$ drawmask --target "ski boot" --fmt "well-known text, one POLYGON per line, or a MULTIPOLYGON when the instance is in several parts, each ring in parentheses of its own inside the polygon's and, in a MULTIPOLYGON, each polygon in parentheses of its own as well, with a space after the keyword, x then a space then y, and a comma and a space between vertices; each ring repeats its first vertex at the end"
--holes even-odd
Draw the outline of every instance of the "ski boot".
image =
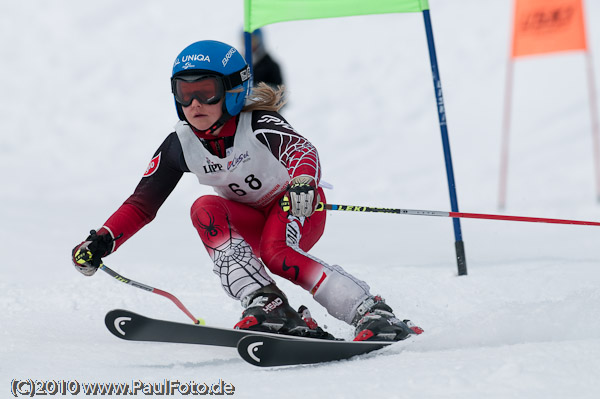
POLYGON ((403 340, 414 334, 420 334, 424 331, 409 320, 402 321, 396 318, 392 310, 380 296, 367 298, 358 308, 355 320, 352 324, 356 326, 354 341, 398 341, 403 340))
POLYGON ((233 328, 240 329, 299 336, 324 339, 334 339, 334 337, 320 328, 311 316, 307 308, 302 305, 297 312, 290 306, 286 296, 275 284, 271 284, 258 290, 242 299, 242 304, 245 308, 242 314, 241 320, 233 328))

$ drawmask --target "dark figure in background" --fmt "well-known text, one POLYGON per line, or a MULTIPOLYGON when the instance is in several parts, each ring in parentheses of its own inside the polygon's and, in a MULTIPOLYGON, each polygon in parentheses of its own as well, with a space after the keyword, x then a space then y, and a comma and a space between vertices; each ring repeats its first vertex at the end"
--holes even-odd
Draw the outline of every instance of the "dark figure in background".
POLYGON ((270 55, 267 51, 264 42, 262 30, 258 29, 252 33, 252 52, 254 85, 256 86, 259 82, 263 82, 274 88, 275 88, 279 85, 283 85, 283 79, 280 66, 270 55))

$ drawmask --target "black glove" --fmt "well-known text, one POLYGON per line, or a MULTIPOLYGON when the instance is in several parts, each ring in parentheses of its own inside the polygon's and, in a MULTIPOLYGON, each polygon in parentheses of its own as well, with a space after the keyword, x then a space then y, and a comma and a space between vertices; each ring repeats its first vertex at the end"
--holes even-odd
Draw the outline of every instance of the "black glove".
POLYGON ((298 217, 309 217, 314 213, 320 201, 320 197, 317 191, 316 181, 311 177, 306 175, 302 175, 292 179, 288 188, 289 211, 291 215, 298 217))
POLYGON ((98 234, 95 230, 91 230, 89 235, 85 241, 75 247, 72 251, 72 260, 74 265, 77 270, 86 276, 91 276, 95 273, 102 263, 102 257, 103 257, 111 253, 114 240, 110 233, 102 234, 98 234))

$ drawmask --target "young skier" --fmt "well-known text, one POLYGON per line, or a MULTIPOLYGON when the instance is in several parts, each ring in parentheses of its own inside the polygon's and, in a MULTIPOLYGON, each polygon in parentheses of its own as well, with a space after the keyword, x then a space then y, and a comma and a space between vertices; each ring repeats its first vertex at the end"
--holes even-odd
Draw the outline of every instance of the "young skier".
POLYGON ((325 195, 319 185, 321 170, 317 150, 309 141, 295 131, 277 111, 282 105, 282 92, 263 84, 249 91, 250 72, 247 63, 235 48, 217 41, 199 41, 185 48, 177 57, 173 66, 171 82, 179 122, 157 150, 134 192, 101 227, 73 249, 72 257, 76 270, 87 276, 94 275, 101 262, 101 258, 114 252, 140 229, 151 221, 185 172, 195 173, 200 184, 212 186, 217 195, 203 195, 191 206, 191 220, 214 264, 214 271, 219 277, 223 288, 229 296, 240 301, 244 309, 236 328, 300 335, 326 336, 303 308, 296 312, 266 270, 287 279, 307 290, 333 316, 355 327, 355 340, 400 340, 417 331, 395 317, 392 310, 381 297, 372 295, 367 284, 344 271, 340 266, 328 264, 307 253, 323 235, 327 212, 315 210, 320 202, 325 202, 325 195))

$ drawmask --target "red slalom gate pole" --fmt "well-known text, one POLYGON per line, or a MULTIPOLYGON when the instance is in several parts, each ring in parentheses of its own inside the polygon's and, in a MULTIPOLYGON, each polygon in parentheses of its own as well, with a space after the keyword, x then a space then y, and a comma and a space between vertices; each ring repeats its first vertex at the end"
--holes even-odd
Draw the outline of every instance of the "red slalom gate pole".
POLYGON ((320 203, 316 211, 328 210, 335 211, 364 212, 390 213, 406 215, 427 216, 432 216, 458 218, 484 219, 526 222, 546 223, 557 224, 584 225, 593 226, 600 226, 600 222, 559 219, 517 216, 490 214, 469 213, 461 212, 452 212, 408 209, 388 208, 332 204, 328 204, 320 203))

